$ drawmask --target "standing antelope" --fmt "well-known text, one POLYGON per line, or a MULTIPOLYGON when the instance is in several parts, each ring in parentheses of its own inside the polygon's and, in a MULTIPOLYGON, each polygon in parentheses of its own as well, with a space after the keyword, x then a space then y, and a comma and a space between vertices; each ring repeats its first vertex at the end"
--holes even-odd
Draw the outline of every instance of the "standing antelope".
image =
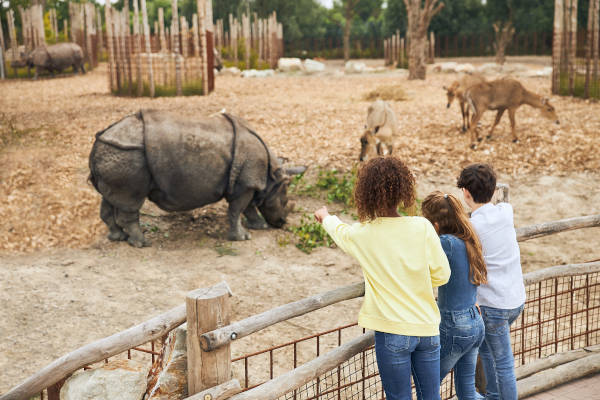
POLYGON ((443 89, 446 90, 447 100, 447 108, 451 108, 450 107, 455 98, 458 100, 460 106, 462 117, 462 131, 466 132, 469 127, 469 108, 465 106, 466 101, 464 95, 465 91, 472 86, 481 83, 486 82, 485 78, 481 75, 477 74, 466 74, 452 83, 449 87, 443 86, 443 89))
POLYGON ((559 124, 559 120, 554 108, 549 102, 547 98, 538 95, 525 89, 519 81, 508 78, 504 78, 496 80, 477 84, 466 90, 465 95, 466 100, 469 106, 473 110, 473 114, 469 130, 471 139, 471 148, 476 148, 476 140, 480 141, 479 133, 477 130, 477 124, 486 110, 498 110, 495 121, 491 128, 487 138, 491 138, 494 130, 503 115, 504 111, 508 110, 511 126, 513 142, 518 142, 515 127, 515 112, 521 105, 526 104, 532 107, 540 109, 542 116, 559 124))
POLYGON ((365 127, 365 131, 360 140, 361 144, 361 152, 359 157, 360 161, 365 161, 377 155, 383 155, 392 154, 393 148, 393 139, 397 132, 398 122, 394 112, 389 104, 382 100, 377 100, 368 107, 367 123, 365 127))

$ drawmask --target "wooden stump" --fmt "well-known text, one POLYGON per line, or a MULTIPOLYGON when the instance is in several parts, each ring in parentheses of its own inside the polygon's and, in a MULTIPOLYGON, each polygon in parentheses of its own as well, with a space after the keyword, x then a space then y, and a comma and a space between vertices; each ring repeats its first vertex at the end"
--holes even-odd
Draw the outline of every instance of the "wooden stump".
POLYGON ((204 333, 229 324, 230 316, 229 298, 231 293, 226 283, 222 283, 209 288, 198 289, 189 293, 186 297, 187 319, 188 333, 187 337, 188 365, 188 392, 190 396, 206 389, 225 383, 231 379, 231 355, 230 346, 226 345, 211 352, 204 352, 200 345, 200 335, 204 333))

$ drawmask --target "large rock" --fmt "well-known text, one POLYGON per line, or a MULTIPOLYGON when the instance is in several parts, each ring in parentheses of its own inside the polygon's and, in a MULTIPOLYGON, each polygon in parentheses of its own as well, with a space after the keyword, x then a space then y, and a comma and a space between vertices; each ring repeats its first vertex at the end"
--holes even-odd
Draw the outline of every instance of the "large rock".
POLYGON ((321 62, 310 59, 306 59, 303 64, 304 70, 305 72, 309 74, 321 72, 325 71, 325 64, 321 63, 321 62))
POLYGON ((249 69, 251 70, 246 70, 242 71, 241 76, 245 78, 252 77, 265 77, 274 76, 274 70, 270 69, 262 70, 249 69))
POLYGON ((279 71, 284 72, 288 72, 301 71, 303 70, 303 66, 302 61, 298 58, 279 58, 277 67, 279 71))
POLYGON ((345 73, 352 74, 357 73, 361 73, 365 72, 367 68, 365 63, 363 62, 353 61, 349 61, 347 62, 346 62, 344 70, 345 70, 345 73))
POLYGON ((220 71, 219 75, 222 76, 240 76, 241 72, 237 67, 227 67, 229 68, 224 68, 220 71))
POLYGON ((150 374, 148 394, 147 400, 178 400, 187 397, 187 347, 186 343, 187 333, 187 325, 185 324, 170 332, 164 347, 163 353, 154 365, 150 374))
POLYGON ((502 65, 495 63, 487 63, 483 64, 477 68, 477 71, 483 74, 493 74, 500 73, 503 69, 502 65))
POLYGON ((466 73, 470 74, 474 72, 475 72, 475 68, 472 64, 468 63, 464 64, 458 64, 455 69, 456 72, 459 73, 466 73))
POLYGON ((68 379, 62 387, 60 393, 60 400, 142 400, 147 388, 147 378, 150 366, 131 360, 113 360, 101 367, 76 373, 68 379))

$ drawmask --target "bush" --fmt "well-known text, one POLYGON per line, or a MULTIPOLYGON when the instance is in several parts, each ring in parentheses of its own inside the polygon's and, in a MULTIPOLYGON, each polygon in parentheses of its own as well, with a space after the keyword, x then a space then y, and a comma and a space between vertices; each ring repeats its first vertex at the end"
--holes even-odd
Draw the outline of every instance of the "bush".
POLYGON ((292 226, 290 229, 296 236, 298 243, 296 243, 296 247, 309 255, 316 247, 324 246, 331 247, 334 243, 333 241, 326 232, 320 223, 315 221, 311 222, 312 218, 304 214, 301 219, 299 226, 292 226))
POLYGON ((344 174, 340 176, 338 170, 334 169, 329 171, 320 171, 316 186, 327 191, 327 200, 330 202, 336 202, 344 204, 346 206, 353 206, 354 202, 353 194, 354 186, 356 179, 356 169, 353 169, 350 173, 344 174))

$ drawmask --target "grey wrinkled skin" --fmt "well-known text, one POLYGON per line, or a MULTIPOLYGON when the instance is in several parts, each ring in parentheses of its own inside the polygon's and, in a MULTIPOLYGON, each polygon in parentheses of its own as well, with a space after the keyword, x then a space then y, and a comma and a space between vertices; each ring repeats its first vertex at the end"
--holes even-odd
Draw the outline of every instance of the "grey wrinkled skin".
POLYGON ((233 127, 222 114, 200 120, 184 120, 166 112, 142 110, 136 114, 128 116, 97 134, 89 157, 90 181, 102 196, 100 216, 109 228, 108 239, 113 240, 127 240, 133 247, 149 246, 139 225, 139 211, 147 197, 165 211, 187 211, 213 203, 225 198, 228 202, 229 240, 250 240, 250 233, 241 225, 241 213, 246 217, 248 229, 265 229, 270 225, 278 228, 284 225, 287 216, 294 205, 288 205, 287 190, 289 179, 283 172, 278 161, 249 129, 243 120, 233 117, 237 132, 235 156, 232 160, 233 127))
POLYGON ((21 60, 15 61, 14 65, 20 67, 26 66, 30 69, 35 67, 35 74, 34 79, 38 78, 39 73, 43 70, 49 71, 52 75, 56 72, 60 73, 65 69, 72 66, 75 72, 79 71, 85 74, 83 52, 80 46, 75 43, 60 43, 52 45, 43 45, 27 53, 21 53, 21 60))

